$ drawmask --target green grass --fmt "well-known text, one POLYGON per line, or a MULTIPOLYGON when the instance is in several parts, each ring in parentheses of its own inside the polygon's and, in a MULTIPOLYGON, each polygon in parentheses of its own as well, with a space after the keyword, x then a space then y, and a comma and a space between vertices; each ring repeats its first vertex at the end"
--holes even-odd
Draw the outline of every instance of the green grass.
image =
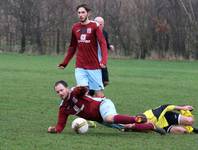
MULTIPOLYGON (((56 65, 62 60, 63 56, 33 56, 13 54, 0 54, 0 144, 0 150, 51 150, 56 149, 61 150, 65 149, 72 150, 80 149, 85 150, 105 150, 109 149, 116 150, 127 150, 132 149, 137 150, 142 149, 168 150, 197 149, 198 145, 196 141, 198 136, 194 134, 186 135, 171 135, 161 136, 155 133, 121 133, 113 129, 107 128, 100 125, 95 129, 91 129, 86 135, 80 135, 73 133, 70 127, 71 122, 74 117, 69 117, 68 124, 62 134, 48 134, 47 131, 48 126, 55 124, 57 119, 57 112, 59 103, 59 99, 53 91, 53 86, 54 82, 60 79, 66 79, 71 85, 75 84, 73 62, 64 70, 57 70, 56 65)), ((118 112, 126 114, 135 114, 156 106, 167 103, 178 104, 189 104, 195 106, 195 118, 198 119, 198 115, 197 111, 198 105, 198 61, 173 61, 129 60, 120 60, 110 59, 108 65, 111 83, 105 90, 105 95, 113 100, 117 108, 118 112)))

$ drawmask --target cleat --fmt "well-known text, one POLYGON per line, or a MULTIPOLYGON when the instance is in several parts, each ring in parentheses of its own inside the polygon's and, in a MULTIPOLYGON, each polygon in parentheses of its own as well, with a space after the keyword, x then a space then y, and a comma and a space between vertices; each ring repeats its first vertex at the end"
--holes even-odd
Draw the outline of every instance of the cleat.
POLYGON ((135 122, 138 123, 143 123, 147 122, 147 119, 145 115, 143 114, 139 114, 135 116, 135 122))
POLYGON ((89 126, 89 128, 96 128, 97 125, 96 124, 94 121, 87 121, 89 126))
POLYGON ((198 132, 198 128, 193 128, 193 132, 197 134, 198 132))
POLYGON ((166 133, 166 131, 162 128, 155 126, 153 130, 153 131, 162 135, 165 135, 166 133))

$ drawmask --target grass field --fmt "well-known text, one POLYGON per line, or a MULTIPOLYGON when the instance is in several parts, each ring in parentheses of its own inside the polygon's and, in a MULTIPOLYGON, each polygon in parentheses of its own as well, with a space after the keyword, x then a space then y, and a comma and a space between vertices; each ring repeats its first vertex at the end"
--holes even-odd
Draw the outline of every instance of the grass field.
MULTIPOLYGON (((32 56, 13 54, 0 54, 0 144, 0 150, 74 150, 78 149, 85 150, 143 150, 184 150, 189 149, 193 150, 197 149, 198 145, 197 141, 198 137, 196 134, 182 135, 171 135, 161 136, 155 133, 122 133, 116 130, 104 127, 99 124, 97 128, 91 129, 86 135, 80 135, 74 134, 70 128, 71 121, 75 118, 70 116, 67 126, 62 134, 47 134, 47 127, 55 124, 57 119, 57 112, 59 104, 59 100, 53 90, 53 86, 54 82, 60 79, 66 79, 71 85, 75 85, 73 63, 72 61, 66 70, 57 70, 56 65, 62 60, 63 56, 32 56)), ((173 61, 129 60, 121 60, 109 59, 109 68, 111 84, 105 90, 106 96, 112 99, 117 107, 118 112, 126 114, 135 114, 156 106, 167 103, 178 104, 189 104, 195 107, 194 113, 197 120, 198 118, 198 61, 173 61)))

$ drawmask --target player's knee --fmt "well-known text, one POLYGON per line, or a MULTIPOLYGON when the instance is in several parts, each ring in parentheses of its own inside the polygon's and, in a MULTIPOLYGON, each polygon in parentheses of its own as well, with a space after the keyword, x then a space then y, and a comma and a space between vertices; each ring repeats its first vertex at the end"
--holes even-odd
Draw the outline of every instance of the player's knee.
POLYGON ((108 115, 108 116, 104 118, 104 122, 109 123, 113 123, 113 116, 112 115, 108 115))
POLYGON ((104 97, 104 94, 102 90, 98 90, 100 91, 95 91, 95 97, 104 97))
POLYGON ((188 125, 192 126, 194 122, 194 118, 192 117, 188 117, 186 121, 187 125, 188 125))
POLYGON ((180 125, 185 125, 192 126, 194 122, 194 118, 192 117, 184 117, 182 116, 180 121, 180 125))

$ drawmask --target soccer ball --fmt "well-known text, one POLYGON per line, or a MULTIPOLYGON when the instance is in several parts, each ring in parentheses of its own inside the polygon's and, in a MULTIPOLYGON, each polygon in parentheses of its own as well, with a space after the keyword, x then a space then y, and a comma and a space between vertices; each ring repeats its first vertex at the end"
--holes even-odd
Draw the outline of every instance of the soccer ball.
POLYGON ((79 134, 83 134, 87 132, 89 128, 88 122, 84 119, 82 118, 75 118, 77 119, 73 120, 71 127, 75 132, 79 134))

